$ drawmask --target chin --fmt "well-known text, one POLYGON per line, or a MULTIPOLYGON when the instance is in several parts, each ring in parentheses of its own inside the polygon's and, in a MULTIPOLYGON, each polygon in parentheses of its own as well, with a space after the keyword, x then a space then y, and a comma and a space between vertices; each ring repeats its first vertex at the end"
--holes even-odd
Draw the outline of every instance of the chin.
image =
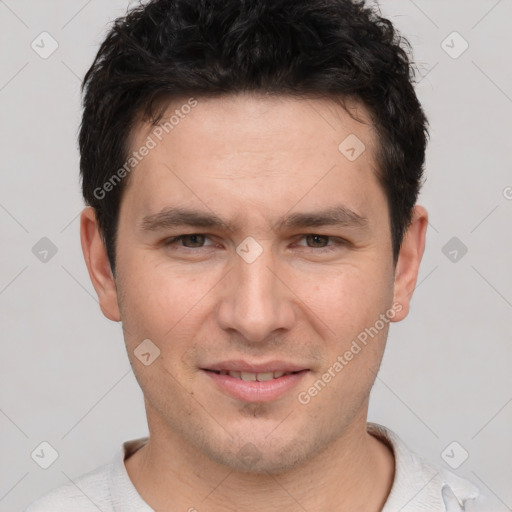
POLYGON ((261 452, 253 445, 249 443, 242 447, 238 453, 226 454, 219 454, 215 461, 238 473, 245 473, 253 475, 277 475, 286 473, 300 465, 305 457, 288 454, 284 456, 276 452, 270 453, 261 452))
POLYGON ((276 439, 272 442, 264 436, 258 439, 251 440, 246 437, 238 442, 233 439, 229 439, 222 450, 217 449, 222 443, 211 446, 202 446, 203 453, 216 462, 238 473, 245 473, 255 475, 278 475, 288 472, 301 465, 307 460, 315 455, 316 451, 313 446, 307 446, 299 439, 276 439))

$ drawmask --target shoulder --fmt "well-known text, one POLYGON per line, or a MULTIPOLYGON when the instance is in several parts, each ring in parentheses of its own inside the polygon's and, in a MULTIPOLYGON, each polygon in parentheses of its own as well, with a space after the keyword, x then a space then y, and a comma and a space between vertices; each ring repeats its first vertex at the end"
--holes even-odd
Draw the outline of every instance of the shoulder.
POLYGON ((438 512, 495 512, 499 510, 497 503, 472 482, 459 476, 443 467, 426 459, 408 448, 396 433, 381 425, 368 423, 368 432, 386 442, 393 452, 395 459, 395 476, 391 491, 382 512, 391 512, 397 510, 404 512, 414 512, 426 510, 438 512))
MULTIPOLYGON (((460 477, 454 473, 437 465, 430 464, 433 470, 439 471, 436 477, 436 486, 440 492, 445 512, 493 512, 497 510, 497 504, 474 483, 466 479, 460 477)), ((427 461, 423 464, 429 464, 427 461)))
POLYGON ((24 512, 98 512, 99 509, 103 512, 111 512, 112 508, 110 499, 109 480, 112 464, 106 464, 63 485, 52 490, 41 497, 31 504, 24 512))

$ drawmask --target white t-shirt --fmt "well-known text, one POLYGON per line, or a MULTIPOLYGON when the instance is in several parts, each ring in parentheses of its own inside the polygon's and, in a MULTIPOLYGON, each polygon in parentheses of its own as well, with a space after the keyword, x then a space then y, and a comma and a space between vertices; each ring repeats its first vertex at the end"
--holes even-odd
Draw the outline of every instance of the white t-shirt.
MULTIPOLYGON (((472 483, 439 466, 432 464, 407 448, 397 435, 389 429, 374 423, 368 423, 368 431, 388 444, 395 454, 395 475, 391 491, 381 512, 494 512, 498 510, 492 503, 489 496, 485 495, 472 483)), ((103 512, 154 512, 152 508, 142 499, 130 479, 123 461, 147 442, 148 437, 124 442, 112 462, 86 474, 46 494, 27 508, 24 512, 103 512)))

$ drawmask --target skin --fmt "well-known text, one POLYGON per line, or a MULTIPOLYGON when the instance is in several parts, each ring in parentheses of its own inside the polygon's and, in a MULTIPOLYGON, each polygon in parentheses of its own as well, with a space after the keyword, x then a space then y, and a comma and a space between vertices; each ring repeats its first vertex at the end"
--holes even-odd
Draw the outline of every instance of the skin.
MULTIPOLYGON (((371 124, 355 121, 339 106, 328 100, 242 94, 218 98, 203 99, 133 170, 121 204, 117 246, 116 279, 112 274, 92 207, 85 208, 81 216, 81 239, 85 260, 105 317, 123 323, 128 356, 144 395, 151 440, 124 463, 131 479, 144 500, 156 510, 200 510, 289 511, 304 510, 380 511, 387 498, 394 478, 394 457, 388 446, 366 431, 369 394, 381 361, 389 323, 305 406, 296 397, 315 383, 362 332, 395 304, 401 308, 391 321, 400 321, 407 315, 424 249, 428 212, 416 205, 396 266, 393 261, 387 199, 376 177, 374 154, 377 140, 371 124), (309 370, 296 388, 269 402, 250 403, 230 397, 218 389, 201 369, 230 358, 258 362, 281 360, 298 364, 309 370), (213 213, 236 226, 211 229, 185 226, 145 232, 139 227, 144 217, 176 205, 213 213), (363 226, 320 226, 304 229, 274 229, 278 220, 292 213, 309 212, 340 204, 368 220, 363 226), (337 148, 349 134, 355 134, 367 148, 355 161, 349 161, 337 148), (236 248, 248 235, 257 240, 264 252, 250 265, 237 254, 236 248), (160 349, 160 356, 147 367, 134 356, 134 349, 147 337, 160 349), (163 242, 177 235, 206 234, 206 238, 187 238, 166 247, 163 242), (238 453, 249 445, 257 457, 249 466, 238 453)), ((153 128, 143 123, 132 133, 131 148, 140 148, 153 128)), ((362 120, 369 119, 363 106, 353 102, 350 106, 362 120)), ((165 118, 180 104, 174 102, 165 118)))

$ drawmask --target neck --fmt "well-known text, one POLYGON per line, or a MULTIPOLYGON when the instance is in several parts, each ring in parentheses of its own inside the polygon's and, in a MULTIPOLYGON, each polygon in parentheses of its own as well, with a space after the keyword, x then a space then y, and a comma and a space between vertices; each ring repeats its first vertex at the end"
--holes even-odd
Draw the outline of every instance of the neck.
POLYGON ((180 438, 158 429, 152 429, 148 443, 124 462, 131 480, 141 496, 155 510, 177 511, 209 508, 212 512, 244 510, 248 511, 289 512, 304 509, 310 512, 334 508, 342 512, 380 512, 391 489, 394 476, 394 459, 391 449, 384 443, 366 432, 366 414, 330 446, 305 464, 280 475, 239 473, 208 458, 180 438))

